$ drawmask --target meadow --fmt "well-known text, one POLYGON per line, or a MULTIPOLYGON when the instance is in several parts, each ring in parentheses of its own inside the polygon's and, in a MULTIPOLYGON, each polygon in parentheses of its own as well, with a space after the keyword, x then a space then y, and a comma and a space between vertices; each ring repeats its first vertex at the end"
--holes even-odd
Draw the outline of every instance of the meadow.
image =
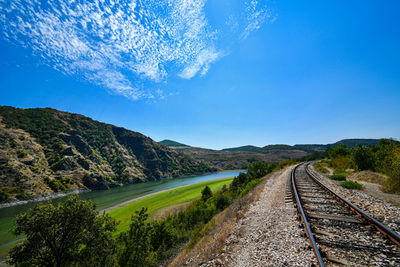
POLYGON ((229 185, 233 179, 233 178, 227 178, 199 183, 186 186, 153 195, 139 200, 122 207, 107 212, 120 223, 117 228, 117 233, 127 230, 131 221, 131 217, 137 209, 138 211, 143 207, 147 208, 150 218, 156 214, 156 212, 164 208, 192 201, 201 197, 201 191, 207 184, 213 192, 214 192, 222 188, 224 184, 229 185))

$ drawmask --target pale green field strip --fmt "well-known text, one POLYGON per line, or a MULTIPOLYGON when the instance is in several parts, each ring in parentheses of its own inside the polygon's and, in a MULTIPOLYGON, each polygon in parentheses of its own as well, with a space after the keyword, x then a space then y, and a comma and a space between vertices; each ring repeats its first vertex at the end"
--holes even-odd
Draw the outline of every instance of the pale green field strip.
POLYGON ((224 184, 230 184, 233 178, 227 178, 199 183, 178 188, 163 192, 140 199, 125 206, 107 212, 120 223, 117 228, 117 233, 128 230, 130 224, 131 218, 135 211, 139 210, 143 207, 147 208, 150 218, 157 211, 164 208, 175 205, 180 204, 200 198, 202 189, 207 185, 215 192, 223 187, 224 184))

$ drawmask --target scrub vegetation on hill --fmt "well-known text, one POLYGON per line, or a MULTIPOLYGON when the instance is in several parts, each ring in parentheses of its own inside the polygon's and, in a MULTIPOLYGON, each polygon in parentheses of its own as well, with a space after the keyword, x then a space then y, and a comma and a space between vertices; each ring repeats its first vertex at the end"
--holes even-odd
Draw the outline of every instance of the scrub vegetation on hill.
POLYGON ((384 191, 392 193, 400 193, 400 142, 389 139, 381 139, 378 144, 370 146, 363 146, 359 144, 353 148, 348 148, 344 145, 335 146, 327 149, 326 154, 328 159, 322 162, 335 169, 334 174, 345 174, 354 171, 371 171, 380 173, 386 175, 387 177, 386 181, 382 183, 384 191))
POLYGON ((204 228, 214 215, 225 209, 237 198, 243 195, 260 182, 262 177, 274 170, 277 166, 272 163, 255 162, 249 166, 246 174, 242 173, 233 179, 232 183, 218 191, 214 192, 208 187, 201 189, 201 198, 192 202, 186 209, 156 221, 149 220, 147 209, 143 208, 134 212, 128 229, 115 237, 112 233, 116 230, 117 222, 108 215, 98 214, 93 203, 72 197, 66 202, 60 203, 56 206, 49 204, 39 206, 17 217, 17 225, 14 231, 17 234, 26 234, 27 238, 10 251, 10 263, 22 266, 53 264, 57 266, 75 265, 82 260, 91 266, 158 266, 170 257, 178 249, 188 241, 188 248, 194 244, 204 232, 204 228), (53 225, 54 229, 50 230, 45 227, 39 227, 43 223, 44 226, 53 225), (63 236, 65 242, 60 242, 59 233, 63 236))
POLYGON ((15 198, 23 199, 37 195, 70 190, 85 187, 93 189, 105 189, 123 184, 133 183, 167 177, 174 177, 204 173, 217 170, 201 162, 158 143, 140 133, 96 121, 84 116, 60 111, 48 108, 22 109, 5 106, 0 106, 0 201, 15 198))

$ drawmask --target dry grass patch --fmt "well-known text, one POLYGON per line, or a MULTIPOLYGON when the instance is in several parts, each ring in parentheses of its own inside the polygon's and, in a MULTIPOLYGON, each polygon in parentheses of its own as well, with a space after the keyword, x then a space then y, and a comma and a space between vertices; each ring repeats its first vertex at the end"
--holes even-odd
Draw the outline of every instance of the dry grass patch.
POLYGON ((357 181, 361 181, 379 184, 380 185, 384 185, 388 177, 382 174, 370 171, 362 171, 360 172, 356 172, 350 175, 349 178, 349 179, 357 181))
POLYGON ((163 208, 160 209, 154 212, 154 213, 151 217, 152 220, 160 220, 164 219, 169 215, 177 213, 182 210, 184 210, 189 206, 191 202, 189 202, 191 201, 187 202, 170 206, 163 208))

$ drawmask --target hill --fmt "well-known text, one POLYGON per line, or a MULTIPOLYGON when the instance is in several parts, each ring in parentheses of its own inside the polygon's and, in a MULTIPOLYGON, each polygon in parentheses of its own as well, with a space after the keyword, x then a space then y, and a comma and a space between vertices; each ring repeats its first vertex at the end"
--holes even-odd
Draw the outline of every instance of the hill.
POLYGON ((329 146, 344 145, 349 148, 355 147, 358 144, 360 144, 364 146, 373 146, 378 144, 379 140, 380 139, 343 139, 333 144, 327 145, 329 146))
POLYGON ((175 150, 183 153, 197 160, 204 162, 205 164, 213 166, 219 169, 245 169, 249 163, 256 161, 277 162, 286 160, 292 158, 300 158, 308 155, 310 153, 294 148, 288 149, 286 145, 272 145, 261 148, 253 146, 248 146, 230 149, 216 150, 197 147, 185 146, 170 146, 175 150))
POLYGON ((139 133, 112 125, 96 121, 82 115, 64 112, 48 108, 22 109, 5 106, 0 106, 0 199, 17 197, 22 198, 85 187, 92 189, 104 189, 125 184, 147 181, 168 177, 197 174, 215 170, 202 162, 162 145, 139 133))
POLYGON ((302 150, 306 152, 321 152, 325 151, 327 147, 331 146, 344 145, 349 148, 354 147, 359 143, 364 146, 372 146, 378 144, 379 139, 344 139, 337 142, 330 144, 297 144, 293 146, 281 144, 273 145, 268 145, 263 147, 259 147, 250 145, 238 147, 222 149, 222 151, 240 151, 260 153, 268 153, 275 150, 302 150))
POLYGON ((167 140, 160 141, 159 143, 166 146, 171 147, 187 147, 189 146, 175 141, 166 139, 167 140))
POLYGON ((188 145, 181 146, 180 142, 171 141, 171 144, 180 144, 178 145, 173 145, 170 147, 191 157, 213 166, 217 168, 224 169, 245 168, 250 163, 254 161, 279 162, 292 158, 301 158, 316 152, 323 152, 330 146, 334 146, 343 144, 349 147, 354 147, 358 143, 365 145, 373 145, 378 143, 379 139, 346 139, 330 144, 297 144, 292 146, 283 144, 268 145, 261 147, 250 145, 216 150, 187 146, 188 145))

